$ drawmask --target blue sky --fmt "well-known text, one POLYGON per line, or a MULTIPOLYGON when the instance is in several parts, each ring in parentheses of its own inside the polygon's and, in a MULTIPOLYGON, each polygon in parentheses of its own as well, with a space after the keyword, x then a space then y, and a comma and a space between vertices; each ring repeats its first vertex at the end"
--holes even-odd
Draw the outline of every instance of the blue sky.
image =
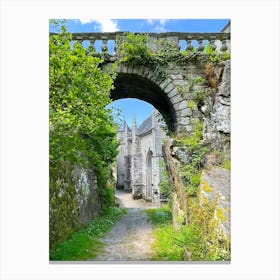
MULTIPOLYGON (((158 33, 163 32, 220 32, 225 25, 229 22, 229 19, 102 19, 83 18, 79 19, 72 19, 67 21, 67 27, 69 32, 110 32, 119 31, 142 32, 154 32, 158 33)), ((121 110, 121 115, 124 116, 129 126, 131 126, 133 115, 135 115, 139 126, 152 112, 153 106, 143 101, 136 99, 126 98, 128 99, 121 99, 113 102, 110 106, 116 108, 116 110, 121 110)), ((50 31, 55 31, 54 29, 50 28, 50 31)))

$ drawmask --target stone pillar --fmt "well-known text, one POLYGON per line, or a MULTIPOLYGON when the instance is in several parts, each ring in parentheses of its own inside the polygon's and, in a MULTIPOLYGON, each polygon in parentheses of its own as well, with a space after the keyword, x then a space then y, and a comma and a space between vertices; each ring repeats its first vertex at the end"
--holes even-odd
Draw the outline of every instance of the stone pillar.
POLYGON ((142 187, 141 160, 141 152, 139 140, 137 134, 137 129, 136 118, 135 115, 133 119, 132 129, 132 133, 131 154, 131 175, 130 173, 132 191, 132 195, 134 199, 138 198, 142 198, 142 191, 143 185, 142 187))
POLYGON ((130 191, 131 189, 130 163, 130 142, 129 140, 130 136, 130 132, 128 127, 126 123, 125 122, 124 137, 124 147, 125 147, 123 163, 124 161, 124 190, 126 191, 130 191))
POLYGON ((160 201, 160 183, 162 179, 162 172, 161 161, 164 161, 162 149, 163 143, 163 139, 167 138, 166 137, 166 134, 162 127, 166 126, 166 125, 162 123, 162 117, 160 113, 156 110, 155 109, 153 116, 153 121, 155 133, 155 144, 154 142, 155 148, 154 147, 155 150, 154 163, 155 161, 154 170, 155 173, 154 180, 153 201, 157 202, 160 201))

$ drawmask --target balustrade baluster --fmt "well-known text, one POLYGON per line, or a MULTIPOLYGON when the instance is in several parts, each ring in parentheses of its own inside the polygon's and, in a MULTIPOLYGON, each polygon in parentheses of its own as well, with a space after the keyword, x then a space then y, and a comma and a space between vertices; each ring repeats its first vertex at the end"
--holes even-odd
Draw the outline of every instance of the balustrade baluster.
POLYGON ((95 43, 94 45, 95 41, 95 38, 91 37, 89 37, 90 45, 89 44, 90 48, 92 48, 93 51, 96 52, 95 43))
POLYGON ((192 43, 191 40, 187 40, 187 50, 188 50, 192 51, 193 49, 192 43))
POLYGON ((199 51, 203 51, 204 50, 203 41, 204 40, 200 39, 198 41, 198 46, 197 50, 199 51))
POLYGON ((103 39, 101 40, 102 44, 102 51, 103 53, 107 53, 108 52, 107 41, 109 40, 105 39, 103 39))
POLYGON ((222 47, 221 45, 220 51, 225 51, 229 48, 228 47, 225 40, 222 41, 222 47))
POLYGON ((217 38, 213 37, 210 37, 210 46, 212 50, 216 50, 217 46, 215 44, 215 39, 217 38))
MULTIPOLYGON (((186 50, 191 51, 194 49, 193 40, 196 40, 197 44, 197 51, 202 52, 205 48, 204 42, 207 41, 211 49, 213 50, 224 51, 228 50, 230 47, 230 33, 176 33, 169 32, 171 33, 161 33, 156 35, 156 39, 160 38, 176 42, 179 50, 183 51, 186 50), (183 47, 180 50, 180 46, 179 41, 183 47), (215 45, 219 40, 221 43, 215 45)), ((93 51, 97 52, 97 50, 100 50, 100 42, 101 44, 101 51, 105 53, 109 53, 108 40, 114 40, 114 48, 113 46, 114 55, 118 56, 119 47, 120 43, 126 38, 126 32, 106 33, 92 32, 94 33, 73 33, 73 37, 72 41, 78 42, 83 45, 83 41, 89 41, 93 51), (97 43, 97 48, 95 46, 97 43)), ((155 36, 153 32, 149 36, 155 36)), ((111 53, 111 41, 109 44, 111 53)), ((56 33, 49 33, 52 35, 56 33)), ((153 51, 153 48, 150 49, 153 51)))

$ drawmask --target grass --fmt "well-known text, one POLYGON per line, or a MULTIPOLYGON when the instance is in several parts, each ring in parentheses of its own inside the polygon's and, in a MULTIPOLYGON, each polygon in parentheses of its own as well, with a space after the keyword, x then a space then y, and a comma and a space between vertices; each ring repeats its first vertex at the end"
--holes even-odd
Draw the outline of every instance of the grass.
POLYGON ((50 249, 50 260, 57 261, 67 261, 84 260, 93 259, 101 252, 104 245, 99 239, 105 235, 111 228, 115 221, 116 221, 125 213, 125 209, 111 207, 105 210, 102 215, 98 217, 93 220, 84 228, 74 233, 65 241, 59 244, 54 248, 50 249))
POLYGON ((208 222, 208 218, 206 212, 202 213, 198 209, 194 210, 194 221, 187 226, 182 226, 180 230, 174 231, 172 223, 171 211, 166 207, 155 209, 146 210, 153 225, 153 230, 155 241, 153 244, 153 255, 151 260, 158 261, 221 261, 230 260, 230 240, 225 240, 223 245, 220 243, 216 237, 215 233, 210 225, 204 225, 202 224, 208 222), (209 232, 205 231, 205 226, 209 232))
POLYGON ((176 241, 174 237, 175 235, 173 228, 172 221, 172 215, 170 210, 167 206, 155 209, 148 209, 147 211, 149 218, 152 222, 153 226, 153 232, 155 237, 155 241, 153 245, 153 253, 152 260, 171 261, 179 261, 183 260, 183 256, 184 250, 180 247, 176 245, 176 241))

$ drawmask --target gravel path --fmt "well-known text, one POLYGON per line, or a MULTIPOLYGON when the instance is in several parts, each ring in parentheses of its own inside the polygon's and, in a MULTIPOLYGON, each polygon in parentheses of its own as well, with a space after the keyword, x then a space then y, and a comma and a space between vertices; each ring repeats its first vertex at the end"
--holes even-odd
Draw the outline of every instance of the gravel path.
POLYGON ((152 226, 145 211, 145 209, 158 207, 158 205, 140 200, 133 200, 130 193, 120 192, 122 191, 116 191, 116 195, 120 202, 121 206, 126 208, 127 213, 116 223, 108 234, 101 240, 106 244, 103 253, 95 258, 94 261, 142 261, 149 260, 152 254, 151 247, 154 240, 152 233, 152 226))

